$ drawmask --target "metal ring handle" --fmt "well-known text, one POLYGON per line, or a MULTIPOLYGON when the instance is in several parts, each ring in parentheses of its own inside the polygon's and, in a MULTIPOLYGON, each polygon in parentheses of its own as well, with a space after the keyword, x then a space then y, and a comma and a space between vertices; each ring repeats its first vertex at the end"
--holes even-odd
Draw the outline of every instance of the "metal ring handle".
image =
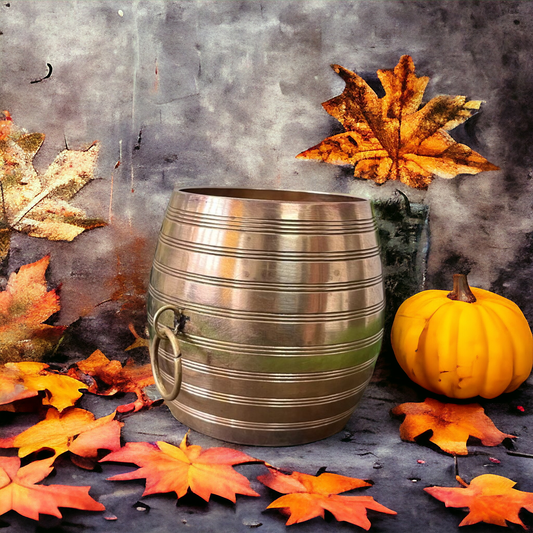
POLYGON ((150 344, 149 350, 153 373, 155 383, 163 399, 167 401, 172 401, 177 397, 180 391, 182 379, 182 366, 180 349, 177 337, 171 329, 163 325, 159 325, 160 330, 157 329, 156 321, 154 319, 154 324, 157 332, 150 344), (158 353, 160 342, 165 336, 172 345, 174 364, 174 384, 172 390, 168 392, 160 377, 160 370, 158 358, 158 353))
POLYGON ((158 337, 162 340, 166 337, 162 337, 160 332, 158 328, 158 324, 160 316, 167 310, 172 310, 180 319, 183 315, 183 310, 175 306, 171 305, 165 305, 158 309, 154 315, 153 320, 154 329, 157 337, 158 337))

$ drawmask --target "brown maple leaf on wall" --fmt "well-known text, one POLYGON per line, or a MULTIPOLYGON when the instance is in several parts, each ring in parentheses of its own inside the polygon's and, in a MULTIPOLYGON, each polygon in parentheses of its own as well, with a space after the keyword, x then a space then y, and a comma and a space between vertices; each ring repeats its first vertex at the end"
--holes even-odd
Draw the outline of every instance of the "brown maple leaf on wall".
POLYGON ((385 92, 382 98, 359 76, 339 65, 331 66, 342 77, 346 84, 344 92, 322 104, 325 110, 343 125, 345 132, 327 138, 320 143, 297 155, 298 159, 312 159, 338 165, 354 165, 354 177, 369 179, 381 184, 389 180, 396 180, 415 188, 426 189, 434 177, 452 178, 460 174, 475 174, 484 171, 500 169, 466 145, 454 141, 448 132, 467 120, 480 108, 481 101, 469 100, 464 96, 436 96, 423 106, 422 101, 429 77, 416 77, 413 59, 408 55, 403 55, 395 69, 378 70, 377 74, 385 92))
POLYGON ((100 147, 97 141, 84 150, 62 150, 43 174, 38 173, 33 166, 33 160, 45 139, 44 133, 28 133, 23 129, 15 126, 8 111, 4 111, 0 116, 0 260, 4 260, 9 253, 11 232, 16 231, 35 237, 56 241, 71 241, 85 230, 105 226, 106 222, 97 218, 88 218, 84 210, 73 206, 68 202, 88 183, 94 179, 94 172, 100 147))

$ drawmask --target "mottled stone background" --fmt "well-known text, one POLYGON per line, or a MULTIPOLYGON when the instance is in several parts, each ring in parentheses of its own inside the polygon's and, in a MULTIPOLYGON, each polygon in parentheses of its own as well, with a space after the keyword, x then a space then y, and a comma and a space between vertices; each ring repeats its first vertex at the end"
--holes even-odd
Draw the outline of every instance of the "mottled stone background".
POLYGON ((112 222, 109 227, 84 233, 69 245, 17 236, 13 245, 9 271, 51 252, 50 280, 63 285, 61 323, 70 324, 80 316, 93 317, 107 309, 121 271, 146 279, 158 229, 172 187, 210 184, 345 192, 372 198, 388 198, 400 189, 413 200, 428 203, 431 211, 431 247, 429 261, 428 288, 449 288, 453 271, 470 271, 470 284, 497 291, 517 302, 533 322, 533 305, 530 301, 533 221, 531 214, 532 167, 530 158, 533 81, 533 3, 520 1, 364 1, 320 0, 217 1, 5 0, 0 4, 1 108, 9 110, 18 126, 46 134, 46 141, 35 161, 42 172, 65 145, 78 149, 98 139, 103 144, 95 181, 77 195, 75 203, 112 222), (426 95, 459 94, 486 101, 480 113, 453 134, 502 168, 498 171, 434 181, 427 192, 414 191, 395 182, 381 186, 352 178, 351 169, 295 159, 295 155, 341 128, 322 108, 320 103, 342 92, 344 84, 329 66, 336 62, 375 82, 377 68, 393 68, 402 54, 412 55, 419 74, 431 77, 426 95), (46 62, 53 66, 53 76, 39 83, 29 83, 47 74, 46 62))
MULTIPOLYGON (((97 347, 110 357, 126 358, 125 348, 135 340, 127 325, 131 324, 141 333, 145 322, 143 302, 157 235, 170 194, 175 186, 209 185, 264 187, 340 192, 378 199, 395 197, 397 189, 430 207, 431 244, 428 265, 427 288, 450 288, 452 272, 469 272, 470 284, 498 292, 518 303, 532 325, 533 245, 532 189, 533 1, 408 0, 178 0, 1 0, 0 5, 0 109, 8 110, 18 126, 47 136, 34 164, 42 173, 64 147, 80 149, 99 139, 102 147, 95 180, 76 195, 73 203, 110 222, 106 227, 85 232, 68 244, 15 235, 5 275, 50 253, 49 286, 61 286, 61 310, 54 323, 70 326, 57 354, 85 359, 97 347), (341 129, 320 104, 341 92, 345 85, 329 66, 337 62, 376 84, 378 68, 393 68, 404 53, 413 56, 418 75, 431 77, 425 100, 439 94, 463 95, 485 101, 480 112, 452 134, 499 166, 501 170, 447 180, 437 178, 424 193, 395 183, 380 186, 353 178, 351 169, 295 159, 295 155, 341 129), (31 84, 46 75, 48 62, 54 68, 50 78, 31 84)), ((389 408, 400 402, 422 400, 425 394, 389 368, 380 369, 344 434, 304 447, 247 451, 271 462, 307 472, 326 464, 346 475, 374 478, 379 501, 403 512, 396 518, 380 517, 375 531, 413 531, 415 519, 421 531, 452 532, 465 513, 447 510, 438 502, 429 500, 420 485, 453 483, 453 460, 448 456, 398 440, 398 421, 389 418, 389 408)), ((200 506, 196 500, 175 507, 173 494, 149 499, 156 511, 143 517, 129 505, 142 493, 142 484, 112 485, 99 473, 87 473, 83 480, 131 531, 172 531, 190 524, 195 531, 221 531, 221 521, 232 531, 248 531, 259 518, 265 524, 260 531, 285 531, 284 521, 274 513, 265 515, 266 500, 240 498, 237 508, 220 500, 200 506)), ((161 408, 130 417, 123 433, 125 440, 168 439, 177 445, 186 430, 161 408)), ((503 431, 521 435, 518 446, 528 452, 528 426, 513 406, 525 406, 528 413, 531 381, 512 396, 486 403, 489 413, 503 431)), ((490 452, 502 458, 503 474, 520 481, 520 490, 532 490, 529 459, 506 456, 502 447, 490 452)), ((88 523, 96 531, 116 531, 116 525, 96 515, 66 512, 67 521, 88 523)), ((481 453, 461 462, 462 475, 468 479, 492 466, 481 453)), ((65 460, 54 483, 80 474, 65 460)), ((321 531, 321 520, 300 525, 298 531, 321 531)), ((100 416, 110 411, 89 397, 86 403, 100 416)), ((9 517, 15 531, 27 531, 28 521, 9 517)), ((329 522, 326 530, 353 531, 355 527, 329 522)), ((207 447, 221 444, 196 434, 194 442, 207 447)), ((500 528, 480 525, 471 530, 486 532, 500 528)))

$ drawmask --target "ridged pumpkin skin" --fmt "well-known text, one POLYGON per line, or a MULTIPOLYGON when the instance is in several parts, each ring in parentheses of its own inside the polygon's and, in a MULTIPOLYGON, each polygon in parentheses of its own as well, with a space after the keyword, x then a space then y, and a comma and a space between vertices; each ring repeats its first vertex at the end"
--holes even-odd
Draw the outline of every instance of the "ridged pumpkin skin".
POLYGON ((533 338, 528 322, 517 305, 505 298, 482 289, 470 288, 477 301, 471 303, 449 299, 449 291, 435 290, 423 291, 406 300, 398 310, 393 323, 391 335, 392 347, 400 366, 414 382, 435 393, 458 399, 475 397, 494 398, 505 392, 512 392, 530 376, 533 363, 533 338))

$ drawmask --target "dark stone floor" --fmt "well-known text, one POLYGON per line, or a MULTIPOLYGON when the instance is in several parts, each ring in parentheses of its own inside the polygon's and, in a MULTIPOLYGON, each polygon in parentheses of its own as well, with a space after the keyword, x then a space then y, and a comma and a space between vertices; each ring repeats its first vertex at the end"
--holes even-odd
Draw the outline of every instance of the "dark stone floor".
MULTIPOLYGON (((204 447, 227 446, 236 448, 285 470, 315 474, 321 469, 353 477, 372 480, 374 486, 349 493, 372 495, 378 502, 398 512, 395 517, 370 511, 371 531, 400 533, 421 531, 435 533, 454 531, 466 513, 459 509, 446 509, 444 505, 423 491, 424 487, 435 485, 456 487, 454 458, 427 444, 402 442, 399 437, 400 420, 390 415, 391 408, 403 402, 424 400, 426 394, 405 377, 389 353, 381 354, 373 379, 356 411, 343 431, 327 439, 306 445, 290 447, 250 447, 226 444, 191 430, 190 442, 204 447)), ((260 494, 260 498, 238 496, 235 504, 214 496, 208 504, 191 493, 177 502, 174 494, 142 496, 144 480, 107 482, 107 477, 134 469, 127 464, 103 463, 100 471, 85 471, 73 465, 66 454, 56 461, 56 474, 45 483, 91 485, 91 495, 106 506, 107 512, 87 512, 65 509, 62 520, 44 515, 38 524, 11 511, 0 518, 0 525, 6 533, 23 532, 108 532, 122 530, 131 533, 167 533, 179 531, 203 532, 248 532, 272 533, 286 531, 285 518, 277 510, 264 510, 279 495, 256 481, 257 476, 266 473, 265 467, 257 464, 240 465, 235 468, 251 480, 252 487, 260 494), (117 520, 105 520, 114 514, 117 520)), ((498 474, 516 481, 518 490, 533 492, 533 459, 516 453, 533 454, 533 378, 517 391, 493 400, 480 402, 497 427, 504 432, 517 435, 517 439, 492 448, 483 447, 472 438, 469 442, 469 455, 458 458, 459 475, 466 481, 486 473, 498 474), (499 463, 492 462, 489 457, 499 459, 499 463)), ((125 441, 151 441, 162 440, 178 445, 188 429, 173 418, 166 406, 162 406, 126 416, 122 434, 125 441)), ((290 530, 298 532, 356 531, 359 527, 327 517, 289 526, 290 530)), ((79 404, 99 417, 107 414, 130 397, 114 398, 98 397, 86 394, 79 404)), ((19 415, 3 417, 3 433, 10 434, 37 421, 36 415, 19 415)), ((466 532, 487 533, 502 531, 500 526, 479 524, 463 528, 466 532)), ((523 510, 519 515, 528 527, 533 526, 533 515, 523 510)), ((523 531, 521 526, 510 524, 509 531, 523 531)))

